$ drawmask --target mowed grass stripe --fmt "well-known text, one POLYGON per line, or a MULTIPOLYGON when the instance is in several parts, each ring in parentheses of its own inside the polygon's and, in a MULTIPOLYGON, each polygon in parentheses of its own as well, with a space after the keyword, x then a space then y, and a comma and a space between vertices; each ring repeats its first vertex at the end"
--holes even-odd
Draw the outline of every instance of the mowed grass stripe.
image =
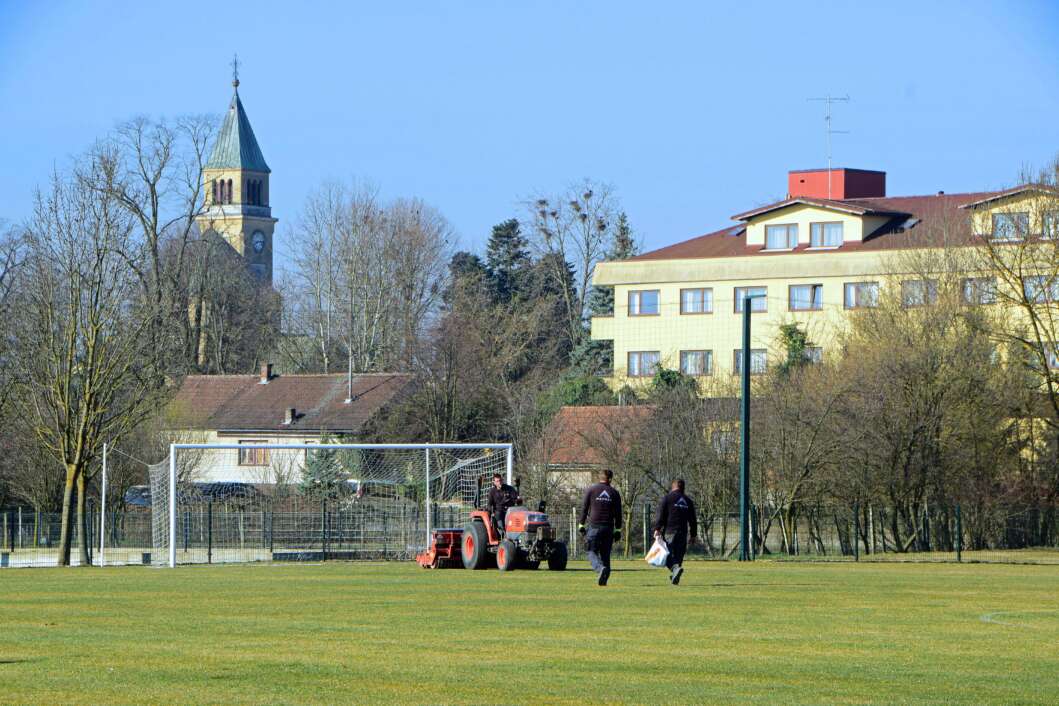
POLYGON ((726 701, 782 703, 811 702, 1054 703, 1059 692, 1059 567, 895 564, 692 563, 680 587, 668 586, 664 572, 622 561, 607 588, 596 587, 592 573, 425 571, 407 563, 332 563, 309 566, 237 566, 3 571, 0 581, 0 701, 16 703, 308 703, 331 702, 454 703, 676 703, 726 701), (982 615, 1013 610, 1018 620, 987 622, 982 615))

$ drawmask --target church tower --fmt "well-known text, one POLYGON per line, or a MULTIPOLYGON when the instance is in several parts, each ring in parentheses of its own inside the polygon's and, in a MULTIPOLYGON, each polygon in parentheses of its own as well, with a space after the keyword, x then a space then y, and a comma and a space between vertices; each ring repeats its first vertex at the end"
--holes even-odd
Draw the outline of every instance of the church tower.
POLYGON ((239 96, 238 61, 233 63, 233 95, 209 159, 203 170, 205 200, 204 207, 197 220, 201 233, 213 231, 222 236, 245 261, 249 269, 266 284, 271 285, 273 270, 273 236, 276 218, 272 218, 269 197, 269 168, 263 156, 239 96))

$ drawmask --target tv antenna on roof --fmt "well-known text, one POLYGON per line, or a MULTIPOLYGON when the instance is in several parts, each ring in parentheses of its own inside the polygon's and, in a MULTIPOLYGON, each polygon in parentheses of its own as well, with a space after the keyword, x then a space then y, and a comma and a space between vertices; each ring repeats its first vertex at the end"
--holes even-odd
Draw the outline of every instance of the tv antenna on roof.
POLYGON ((811 102, 823 102, 825 105, 825 123, 828 181, 828 199, 831 199, 832 193, 832 138, 832 134, 849 134, 848 130, 834 130, 832 126, 832 104, 838 102, 850 102, 849 96, 835 97, 829 94, 825 97, 807 99, 811 102))

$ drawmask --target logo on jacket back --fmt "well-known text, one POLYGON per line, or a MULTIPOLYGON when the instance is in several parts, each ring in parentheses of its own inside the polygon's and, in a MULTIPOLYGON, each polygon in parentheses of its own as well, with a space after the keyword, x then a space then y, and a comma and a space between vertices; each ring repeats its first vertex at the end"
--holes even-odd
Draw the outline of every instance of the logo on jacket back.
POLYGON ((596 497, 596 500, 601 501, 610 502, 611 500, 608 491, 604 490, 596 497))
POLYGON ((687 503, 684 497, 680 497, 674 504, 674 507, 677 507, 687 509, 688 507, 687 503))

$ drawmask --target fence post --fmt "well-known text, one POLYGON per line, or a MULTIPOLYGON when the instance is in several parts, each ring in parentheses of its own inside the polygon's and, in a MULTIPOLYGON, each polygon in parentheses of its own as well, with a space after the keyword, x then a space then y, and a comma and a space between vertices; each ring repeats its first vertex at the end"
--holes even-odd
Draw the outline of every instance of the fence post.
POLYGON ((577 549, 578 534, 577 531, 577 511, 576 507, 571 507, 571 522, 570 529, 571 545, 573 549, 571 556, 576 555, 577 549))
MULTIPOLYGON (((18 511, 18 524, 17 528, 18 548, 21 549, 23 548, 23 529, 22 508, 23 507, 19 506, 18 511)), ((12 550, 14 547, 12 544, 12 550)))
POLYGON ((14 547, 13 537, 9 535, 10 528, 9 513, 5 512, 3 515, 2 529, 0 529, 0 549, 2 547, 6 538, 10 550, 13 551, 14 547))
POLYGON ((955 515, 956 535, 955 540, 956 558, 957 562, 962 562, 962 520, 961 507, 958 503, 955 508, 955 515))
POLYGON ((213 526, 213 502, 211 498, 207 505, 207 557, 208 563, 212 564, 213 526))
POLYGON ((322 560, 327 561, 327 503, 326 498, 322 502, 322 517, 321 515, 322 523, 321 533, 322 553, 322 560))
POLYGON ((643 544, 645 554, 649 549, 650 545, 649 540, 649 522, 648 517, 650 513, 650 504, 645 502, 643 509, 643 544))
POLYGON ((923 513, 923 523, 922 521, 923 532, 924 550, 927 552, 931 551, 930 524, 928 510, 925 504, 924 506, 923 513))
POLYGON ((854 561, 859 562, 860 527, 859 502, 855 502, 853 508, 853 541, 854 561))
POLYGON ((268 516, 268 547, 270 555, 274 552, 274 511, 269 509, 268 516))

